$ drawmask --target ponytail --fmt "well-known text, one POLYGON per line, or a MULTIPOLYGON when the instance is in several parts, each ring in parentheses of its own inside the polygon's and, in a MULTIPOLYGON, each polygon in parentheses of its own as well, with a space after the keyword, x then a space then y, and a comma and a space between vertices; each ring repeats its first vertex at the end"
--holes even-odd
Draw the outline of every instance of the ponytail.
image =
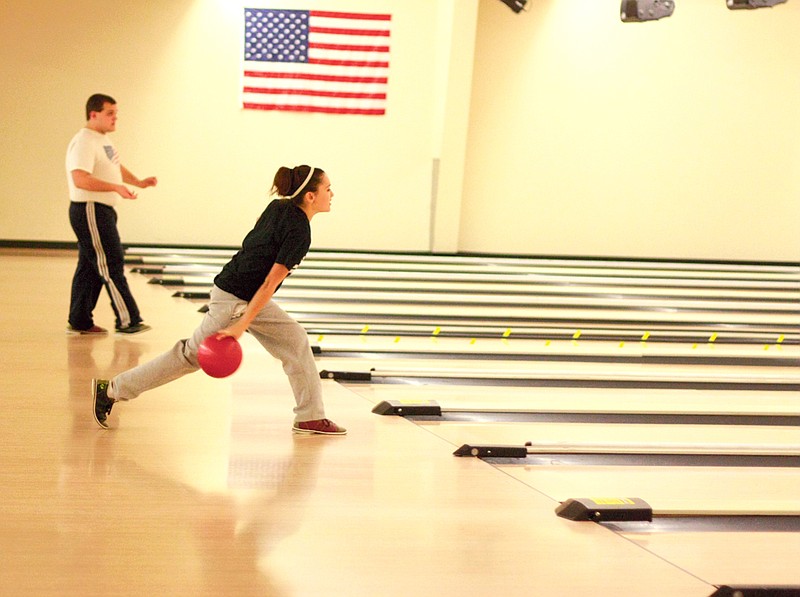
POLYGON ((309 165, 303 165, 292 168, 284 167, 280 167, 276 173, 273 182, 272 193, 286 198, 298 206, 302 205, 304 192, 315 192, 322 180, 324 173, 321 169, 308 166, 309 165))

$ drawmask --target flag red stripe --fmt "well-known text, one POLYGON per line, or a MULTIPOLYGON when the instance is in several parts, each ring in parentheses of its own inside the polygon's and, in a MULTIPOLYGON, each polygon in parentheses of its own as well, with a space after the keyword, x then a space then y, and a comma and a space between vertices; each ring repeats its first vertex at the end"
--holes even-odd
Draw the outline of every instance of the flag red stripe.
POLYGON ((341 60, 321 59, 309 58, 306 64, 312 64, 336 66, 365 67, 389 68, 389 62, 372 61, 353 61, 341 60))
POLYGON ((244 93, 274 94, 297 95, 317 97, 329 97, 353 99, 386 99, 386 93, 368 93, 346 92, 331 92, 311 90, 270 88, 250 87, 244 87, 244 93))
POLYGON ((387 21, 391 20, 391 15, 385 14, 375 14, 353 13, 345 12, 323 11, 309 11, 311 16, 331 18, 356 19, 361 20, 376 20, 387 21))
POLYGON ((388 77, 355 77, 337 76, 289 73, 250 71, 245 71, 244 75, 248 77, 287 79, 287 78, 308 80, 353 83, 388 83, 388 77))
POLYGON ((310 49, 323 49, 343 51, 354 51, 377 52, 389 52, 389 46, 355 45, 339 44, 317 43, 312 43, 314 42, 308 44, 310 49))
POLYGON ((281 104, 265 104, 246 102, 242 106, 247 109, 270 110, 276 110, 323 113, 350 114, 375 115, 385 115, 385 109, 332 108, 330 107, 323 107, 281 104))
POLYGON ((364 36, 374 36, 389 37, 390 33, 388 30, 366 29, 333 28, 329 27, 309 27, 309 31, 313 33, 338 34, 364 36))

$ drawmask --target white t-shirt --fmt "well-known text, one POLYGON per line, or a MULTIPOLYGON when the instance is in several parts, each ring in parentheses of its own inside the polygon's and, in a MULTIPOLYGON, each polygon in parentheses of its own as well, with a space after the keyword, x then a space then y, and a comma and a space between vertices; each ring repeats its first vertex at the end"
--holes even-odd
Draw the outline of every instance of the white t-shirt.
POLYGON ((71 173, 75 169, 84 170, 96 178, 110 183, 119 184, 123 183, 120 158, 108 135, 83 127, 72 139, 68 146, 66 157, 66 168, 70 199, 74 202, 95 202, 113 206, 117 204, 120 196, 115 192, 104 192, 90 191, 78 188, 74 184, 71 173))

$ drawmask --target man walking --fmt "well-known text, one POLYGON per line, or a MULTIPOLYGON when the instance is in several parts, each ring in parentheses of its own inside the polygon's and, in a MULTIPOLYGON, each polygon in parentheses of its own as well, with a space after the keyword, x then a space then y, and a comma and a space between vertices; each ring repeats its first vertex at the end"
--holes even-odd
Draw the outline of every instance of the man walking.
POLYGON ((124 184, 145 188, 157 185, 156 177, 139 179, 123 166, 108 134, 116 130, 117 108, 115 100, 108 95, 94 94, 88 100, 86 106, 87 124, 72 139, 67 149, 66 162, 67 178, 70 196, 70 222, 78 241, 78 264, 72 281, 71 298, 67 332, 73 334, 106 334, 107 330, 94 324, 93 312, 104 285, 108 293, 116 319, 116 332, 126 334, 136 334, 150 329, 143 321, 124 274, 124 254, 117 228, 117 214, 114 208, 119 199, 136 199, 137 195, 129 190, 124 184))

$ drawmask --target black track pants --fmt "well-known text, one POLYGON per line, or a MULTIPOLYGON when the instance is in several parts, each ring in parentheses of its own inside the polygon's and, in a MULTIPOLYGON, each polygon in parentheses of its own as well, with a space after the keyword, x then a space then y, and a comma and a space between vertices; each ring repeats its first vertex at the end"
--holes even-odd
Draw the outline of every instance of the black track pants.
POLYGON ((141 319, 138 308, 129 288, 124 271, 124 255, 116 225, 117 219, 116 211, 110 206, 93 202, 81 203, 71 202, 69 212, 70 222, 78 240, 78 263, 72 282, 69 324, 76 329, 87 329, 94 325, 92 313, 97 303, 102 287, 105 286, 111 300, 111 305, 116 316, 116 329, 140 323, 141 319))

